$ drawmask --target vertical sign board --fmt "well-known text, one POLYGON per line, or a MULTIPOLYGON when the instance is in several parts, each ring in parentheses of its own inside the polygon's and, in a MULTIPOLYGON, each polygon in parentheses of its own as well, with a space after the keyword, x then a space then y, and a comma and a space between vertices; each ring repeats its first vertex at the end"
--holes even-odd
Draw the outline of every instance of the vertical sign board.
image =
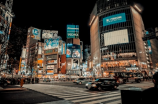
POLYGON ((64 54, 65 55, 61 55, 61 72, 62 74, 66 74, 66 55, 64 54))
MULTIPOLYGON (((150 40, 147 40, 148 47, 149 51, 149 54, 152 54, 151 45, 150 40)), ((150 32, 146 31, 146 35, 149 35, 149 33, 150 32)))
POLYGON ((79 38, 79 25, 67 25, 67 38, 79 38))
POLYGON ((66 54, 66 46, 65 42, 63 42, 61 50, 62 50, 62 54, 66 54))

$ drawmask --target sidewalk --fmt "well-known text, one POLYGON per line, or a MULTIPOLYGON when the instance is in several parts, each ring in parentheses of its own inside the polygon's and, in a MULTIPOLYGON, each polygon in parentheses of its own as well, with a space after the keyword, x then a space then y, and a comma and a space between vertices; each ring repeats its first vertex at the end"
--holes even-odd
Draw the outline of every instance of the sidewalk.
MULTIPOLYGON (((5 104, 33 104, 42 103, 42 104, 47 102, 51 102, 64 100, 64 99, 53 96, 47 95, 33 90, 24 88, 20 88, 20 86, 8 85, 10 86, 8 86, 4 88, 0 87, 3 89, 0 90, 0 94, 1 102, 5 102, 5 104)), ((25 88, 25 85, 24 86, 25 88)))

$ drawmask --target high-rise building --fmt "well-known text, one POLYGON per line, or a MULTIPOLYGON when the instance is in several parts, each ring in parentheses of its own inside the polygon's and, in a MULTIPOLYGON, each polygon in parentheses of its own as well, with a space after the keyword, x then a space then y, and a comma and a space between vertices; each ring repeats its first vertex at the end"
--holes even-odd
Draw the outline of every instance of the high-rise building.
MULTIPOLYGON (((93 69, 98 71, 96 72, 101 72, 101 66, 103 71, 124 71, 150 69, 147 67, 147 63, 145 49, 144 43, 142 39, 143 35, 142 31, 146 29, 144 29, 144 24, 141 15, 141 10, 142 12, 140 5, 137 4, 129 0, 98 0, 95 5, 93 10, 90 16, 90 23, 89 21, 90 29, 91 51, 91 56, 93 63, 93 69)), ((97 73, 95 74, 99 75, 101 74, 97 73)))
POLYGON ((5 61, 6 61, 5 54, 7 54, 7 48, 10 35, 12 23, 12 19, 14 16, 13 12, 12 11, 13 0, 7 0, 4 2, 0 2, 0 69, 3 69, 3 67, 2 67, 5 61))
POLYGON ((66 73, 70 75, 74 75, 74 77, 78 77, 76 76, 81 75, 82 69, 81 71, 80 64, 82 62, 83 58, 82 54, 83 50, 83 43, 84 42, 80 41, 79 36, 79 26, 77 25, 67 25, 67 36, 66 43, 67 47, 66 50, 67 48, 66 53, 66 73))

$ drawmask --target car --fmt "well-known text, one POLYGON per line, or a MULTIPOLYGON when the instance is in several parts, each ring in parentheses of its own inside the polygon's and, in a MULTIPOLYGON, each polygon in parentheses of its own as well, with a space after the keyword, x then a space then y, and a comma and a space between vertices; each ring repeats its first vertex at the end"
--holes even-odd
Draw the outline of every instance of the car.
POLYGON ((78 79, 74 79, 73 82, 74 83, 76 83, 78 79))
POLYGON ((143 74, 138 72, 135 73, 131 72, 111 72, 114 73, 114 76, 116 80, 120 83, 125 83, 123 84, 130 82, 131 83, 135 82, 140 83, 141 82, 143 78, 143 74))
POLYGON ((86 78, 78 78, 75 83, 78 84, 87 84, 85 83, 90 82, 90 79, 86 78))
POLYGON ((96 89, 100 91, 106 88, 111 89, 117 89, 118 85, 119 87, 118 83, 115 82, 117 82, 116 79, 112 78, 99 78, 95 80, 96 81, 86 83, 85 86, 87 89, 91 90, 96 89))
POLYGON ((45 78, 44 77, 43 82, 49 82, 52 81, 48 78, 45 78))

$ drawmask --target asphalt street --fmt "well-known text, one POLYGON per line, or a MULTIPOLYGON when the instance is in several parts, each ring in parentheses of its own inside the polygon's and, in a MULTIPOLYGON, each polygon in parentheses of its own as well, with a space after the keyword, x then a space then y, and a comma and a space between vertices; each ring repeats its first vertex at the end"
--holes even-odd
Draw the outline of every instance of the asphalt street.
MULTIPOLYGON (((0 98, 2 98, 1 102, 4 102, 1 104, 121 104, 121 94, 120 90, 128 88, 139 88, 146 89, 152 87, 153 87, 153 83, 151 81, 147 81, 147 82, 138 83, 134 83, 124 84, 120 85, 116 90, 112 90, 106 89, 101 91, 93 90, 95 91, 90 91, 84 87, 86 86, 84 85, 78 85, 74 83, 70 82, 49 82, 45 83, 41 82, 38 84, 24 84, 23 88, 27 90, 16 90, 4 91, 0 90, 0 98)), ((20 89, 18 84, 14 86, 9 86, 6 88, 2 88, 5 89, 9 89, 16 88, 20 89)))

